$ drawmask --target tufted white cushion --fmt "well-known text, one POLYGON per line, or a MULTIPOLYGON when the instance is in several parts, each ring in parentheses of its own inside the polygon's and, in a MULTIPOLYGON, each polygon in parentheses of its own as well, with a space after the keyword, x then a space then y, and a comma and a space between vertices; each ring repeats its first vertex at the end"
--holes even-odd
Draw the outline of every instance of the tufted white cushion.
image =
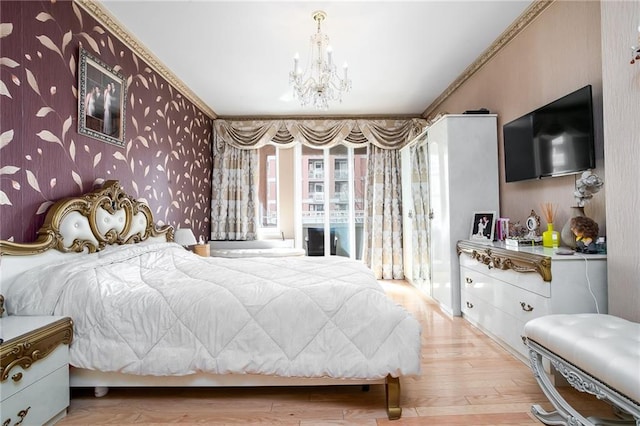
POLYGON ((133 216, 130 230, 126 236, 125 235, 125 240, 131 236, 137 233, 144 235, 147 225, 147 219, 143 212, 139 212, 134 216, 133 216))
POLYGON ((77 211, 72 211, 61 220, 59 228, 60 233, 63 237, 63 243, 66 248, 70 247, 76 239, 90 241, 96 246, 99 244, 91 229, 88 218, 77 211))
POLYGON ((126 217, 126 213, 125 210, 121 209, 116 210, 114 214, 111 214, 103 208, 100 207, 96 209, 96 225, 100 233, 104 236, 109 230, 114 229, 117 233, 121 233, 124 229, 126 217))
POLYGON ((640 401, 640 324, 628 321, 614 316, 602 314, 560 314, 544 316, 534 319, 525 324, 524 332, 527 337, 619 392, 636 401, 640 401))

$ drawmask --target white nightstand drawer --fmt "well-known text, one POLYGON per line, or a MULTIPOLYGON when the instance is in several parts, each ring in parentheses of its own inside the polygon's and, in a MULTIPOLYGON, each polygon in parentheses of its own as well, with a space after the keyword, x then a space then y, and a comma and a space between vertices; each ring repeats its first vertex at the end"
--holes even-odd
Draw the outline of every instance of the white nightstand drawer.
POLYGON ((21 420, 19 414, 26 412, 23 418, 22 425, 40 425, 44 424, 60 413, 66 410, 69 404, 69 373, 68 366, 65 365, 47 375, 40 380, 22 389, 10 397, 2 401, 2 424, 11 419, 8 424, 12 425, 21 420))
MULTIPOLYGON (((18 365, 12 368, 9 372, 8 378, 4 381, 0 383, 0 396, 3 401, 23 389, 27 387, 41 378, 64 366, 68 368, 68 353, 69 349, 68 345, 60 345, 46 357, 38 360, 32 364, 29 368, 25 369, 18 365)), ((3 412, 4 410, 4 401, 3 403, 3 412)))

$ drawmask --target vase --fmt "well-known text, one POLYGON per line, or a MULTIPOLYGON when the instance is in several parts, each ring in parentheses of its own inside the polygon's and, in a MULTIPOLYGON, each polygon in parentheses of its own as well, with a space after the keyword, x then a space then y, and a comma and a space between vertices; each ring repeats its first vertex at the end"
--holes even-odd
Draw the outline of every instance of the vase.
POLYGON ((554 248, 558 248, 560 240, 560 236, 558 231, 554 231, 553 227, 553 223, 547 223, 547 230, 542 233, 542 239, 543 247, 554 248))
POLYGON ((563 227, 561 231, 561 242, 566 246, 575 249, 576 245, 575 236, 571 230, 571 218, 579 216, 585 216, 584 207, 574 206, 570 207, 571 211, 570 217, 567 221, 563 227))

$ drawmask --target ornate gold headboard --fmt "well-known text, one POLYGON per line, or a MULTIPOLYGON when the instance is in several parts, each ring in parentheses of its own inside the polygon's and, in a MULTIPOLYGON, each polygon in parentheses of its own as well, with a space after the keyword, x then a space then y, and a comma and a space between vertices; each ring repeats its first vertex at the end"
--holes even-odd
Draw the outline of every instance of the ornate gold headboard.
POLYGON ((38 230, 36 242, 30 243, 17 243, 0 240, 0 255, 28 255, 40 253, 52 248, 64 252, 81 252, 87 250, 91 253, 101 250, 108 245, 137 243, 152 237, 165 237, 167 241, 173 241, 174 231, 168 224, 159 228, 154 224, 151 210, 147 205, 134 199, 124 192, 118 181, 111 180, 104 183, 103 187, 81 196, 62 199, 58 201, 48 209, 43 226, 38 230))

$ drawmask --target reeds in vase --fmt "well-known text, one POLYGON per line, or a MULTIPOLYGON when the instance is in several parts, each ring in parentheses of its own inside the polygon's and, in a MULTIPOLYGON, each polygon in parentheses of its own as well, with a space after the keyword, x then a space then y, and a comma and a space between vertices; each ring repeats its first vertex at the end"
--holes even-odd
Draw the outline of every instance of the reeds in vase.
POLYGON ((547 223, 547 230, 543 232, 542 237, 543 247, 558 248, 560 239, 559 236, 559 232, 553 230, 553 223, 557 210, 557 206, 552 203, 546 202, 541 205, 543 215, 547 223))

